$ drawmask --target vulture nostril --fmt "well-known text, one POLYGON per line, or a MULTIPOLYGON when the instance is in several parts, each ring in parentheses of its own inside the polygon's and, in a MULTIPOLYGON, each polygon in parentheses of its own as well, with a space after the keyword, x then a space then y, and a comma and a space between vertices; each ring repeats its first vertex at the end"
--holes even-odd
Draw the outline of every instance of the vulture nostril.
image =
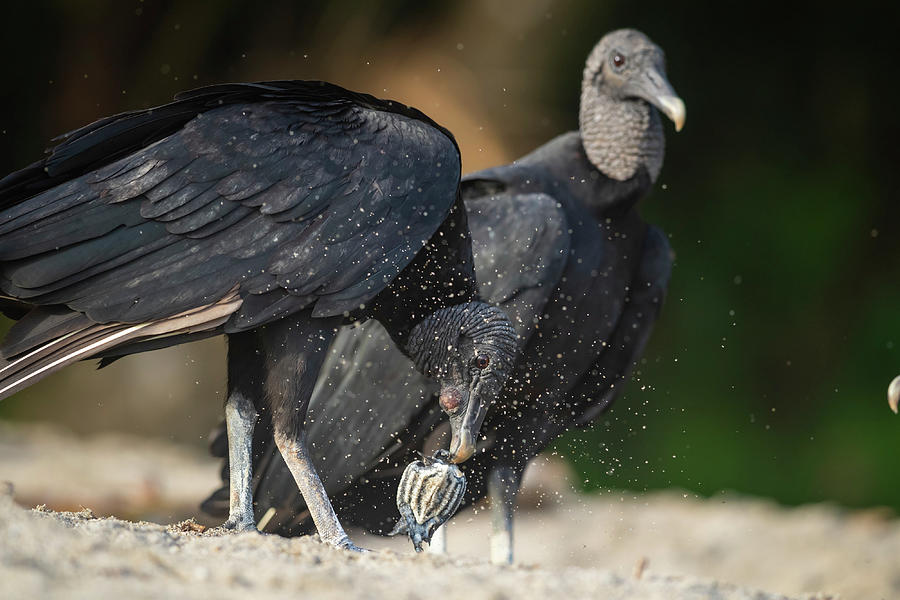
POLYGON ((439 399, 439 403, 442 409, 447 412, 451 412, 455 410, 460 406, 462 399, 460 392, 454 389, 449 389, 441 392, 439 399))

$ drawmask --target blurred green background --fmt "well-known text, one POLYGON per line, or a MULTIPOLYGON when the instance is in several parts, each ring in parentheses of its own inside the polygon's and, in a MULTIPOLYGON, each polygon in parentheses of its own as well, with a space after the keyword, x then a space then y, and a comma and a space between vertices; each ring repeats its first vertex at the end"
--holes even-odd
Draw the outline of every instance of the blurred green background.
MULTIPOLYGON (((609 29, 639 27, 667 51, 669 79, 688 105, 687 126, 679 135, 667 126, 667 159, 656 190, 642 206, 644 216, 670 233, 677 259, 667 304, 648 350, 625 396, 592 430, 570 433, 555 449, 574 461, 586 489, 680 487, 706 496, 727 489, 774 498, 788 504, 827 500, 850 506, 888 505, 900 510, 900 474, 894 452, 900 450, 900 419, 887 410, 885 387, 900 370, 900 208, 897 201, 898 141, 897 9, 880 3, 715 5, 704 2, 471 0, 467 1, 191 2, 85 0, 10 4, 0 42, 4 93, 0 99, 0 165, 5 173, 37 159, 50 138, 107 114, 163 103, 179 90, 216 82, 288 78, 322 79, 415 105, 456 133, 467 171, 511 161, 559 133, 576 128, 582 63, 595 42, 609 29)), ((98 374, 89 363, 67 369, 1 405, 0 416, 8 419, 57 421, 78 432, 120 430, 202 444, 222 412, 223 342, 215 340, 123 360, 98 374)))

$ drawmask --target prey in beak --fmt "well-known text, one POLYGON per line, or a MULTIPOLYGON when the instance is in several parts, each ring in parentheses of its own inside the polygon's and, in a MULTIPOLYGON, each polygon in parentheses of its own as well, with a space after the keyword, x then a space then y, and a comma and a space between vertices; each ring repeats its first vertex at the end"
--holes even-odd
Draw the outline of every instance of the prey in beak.
POLYGON ((466 487, 466 478, 457 466, 447 462, 447 450, 438 450, 431 458, 425 457, 408 465, 404 471, 397 492, 397 506, 401 516, 394 528, 388 535, 407 534, 414 546, 416 552, 421 552, 423 543, 430 544, 433 533, 455 513, 462 501, 466 487))
POLYGON ((411 332, 409 344, 411 356, 417 356, 417 368, 440 384, 439 406, 448 415, 451 428, 450 451, 441 449, 428 459, 411 463, 404 472, 397 494, 397 505, 402 517, 391 534, 407 533, 418 551, 422 551, 422 543, 429 543, 433 532, 456 512, 465 491, 465 477, 457 465, 472 457, 476 451, 476 441, 488 408, 498 396, 512 369, 518 349, 516 333, 509 320, 501 310, 483 303, 473 303, 475 309, 468 309, 461 314, 452 312, 454 308, 446 309, 458 325, 458 329, 429 327, 421 329, 421 325, 411 332), (456 333, 450 340, 434 333, 442 331, 456 333))

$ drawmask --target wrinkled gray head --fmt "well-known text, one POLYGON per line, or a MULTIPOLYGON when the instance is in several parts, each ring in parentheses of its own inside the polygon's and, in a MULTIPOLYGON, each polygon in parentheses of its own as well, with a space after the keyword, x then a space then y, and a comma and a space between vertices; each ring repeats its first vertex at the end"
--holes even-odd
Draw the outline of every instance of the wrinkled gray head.
POLYGON ((626 180, 633 176, 640 166, 646 166, 654 182, 661 168, 664 150, 664 138, 657 108, 673 121, 677 131, 682 128, 686 115, 684 103, 676 94, 666 78, 664 52, 641 32, 629 28, 608 33, 594 48, 587 59, 582 84, 580 126, 586 153, 593 164, 608 177, 619 180, 626 180))
POLYGON ((440 406, 449 417, 452 434, 450 458, 453 463, 463 462, 474 454, 477 436, 488 408, 499 394, 513 367, 518 350, 516 333, 511 323, 503 311, 482 302, 471 302, 436 311, 413 328, 407 341, 406 352, 414 362, 418 370, 440 384, 440 406))

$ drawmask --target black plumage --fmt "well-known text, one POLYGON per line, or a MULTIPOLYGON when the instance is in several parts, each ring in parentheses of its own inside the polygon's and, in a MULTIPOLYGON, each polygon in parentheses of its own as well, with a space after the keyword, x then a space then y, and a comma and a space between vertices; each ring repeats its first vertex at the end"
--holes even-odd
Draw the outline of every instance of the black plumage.
POLYGON ((102 121, 69 135, 47 158, 0 181, 0 252, 4 294, 38 305, 64 304, 98 322, 140 322, 168 316, 224 296, 238 282, 245 294, 263 297, 230 321, 227 331, 237 331, 272 319, 263 314, 289 297, 293 300, 283 311, 311 306, 318 317, 343 314, 373 298, 411 259, 445 219, 453 204, 458 154, 453 138, 416 112, 386 103, 377 111, 361 103, 372 100, 322 83, 287 83, 217 86, 185 94, 172 105, 102 121), (175 297, 163 287, 180 290, 175 297))
MULTIPOLYGON (((664 296, 670 265, 668 245, 660 230, 646 225, 630 207, 623 214, 596 219, 579 198, 584 192, 597 193, 610 181, 589 178, 578 134, 567 134, 512 165, 475 174, 463 180, 482 298, 501 307, 512 319, 524 349, 508 384, 482 427, 487 439, 466 468, 470 482, 466 504, 485 496, 489 469, 508 465, 519 477, 528 461, 568 428, 589 420, 618 396, 650 332, 664 296), (557 168, 573 174, 571 178, 556 178, 557 168)), ((416 452, 430 450, 427 439, 441 418, 422 395, 433 387, 412 371, 403 357, 390 351, 389 337, 373 323, 354 331, 343 332, 336 340, 313 399, 307 429, 316 459, 330 466, 322 472, 343 475, 325 483, 352 522, 381 533, 390 529, 396 516, 391 498, 401 469, 416 452), (344 427, 358 435, 350 447, 333 434, 344 427), (346 398, 362 399, 365 403, 347 403, 346 398), (372 381, 380 394, 369 394, 372 381)), ((277 454, 267 455, 272 443, 260 426, 254 443, 257 515, 261 519, 270 507, 283 508, 267 529, 291 534, 301 530, 294 517, 304 514, 283 497, 300 502, 288 485, 277 454), (280 528, 278 518, 289 519, 280 528)), ((611 186, 625 194, 601 192, 611 202, 598 213, 614 215, 635 200, 631 185, 611 186)), ((223 453, 220 437, 216 453, 223 453)), ((214 501, 206 504, 215 513, 214 501)))
POLYGON ((457 434, 450 451, 460 461, 474 452, 474 439, 485 409, 502 385, 515 348, 510 324, 502 313, 478 301, 465 212, 458 197, 459 151, 451 134, 415 109, 320 82, 285 81, 214 86, 185 93, 166 106, 110 117, 69 134, 44 159, 0 181, 0 287, 6 312, 19 318, 0 347, 0 399, 76 360, 100 356, 108 359, 219 333, 229 334, 229 398, 225 409, 233 455, 230 527, 252 528, 247 485, 247 447, 257 411, 266 414, 297 484, 314 507, 319 533, 331 543, 350 546, 306 457, 302 427, 309 396, 330 339, 344 322, 376 318, 417 365, 461 402, 450 413, 457 434), (459 368, 487 356, 494 364, 475 373, 459 368))
MULTIPOLYGON (((328 493, 341 491, 395 450, 420 443, 436 421, 427 406, 438 389, 412 367, 408 359, 393 351, 391 339, 383 328, 372 322, 341 332, 332 344, 326 366, 314 391, 305 429, 314 459, 319 465, 328 493), (419 431, 396 435, 421 418, 428 420, 419 431), (338 431, 350 432, 352 437, 336 435, 338 431)), ((518 196, 487 197, 466 200, 483 300, 501 307, 511 317, 522 347, 527 342, 550 292, 563 271, 569 247, 569 237, 562 212, 553 199, 541 194, 518 196)), ((263 414, 254 435, 254 472, 257 518, 261 518, 273 501, 290 507, 295 497, 281 459, 272 450, 271 426, 263 414)), ((221 513, 223 499, 227 507, 227 488, 205 505, 208 512, 221 513)), ((228 450, 224 434, 214 439, 214 452, 223 457, 228 450)))
MULTIPOLYGON (((662 126, 654 106, 658 106, 681 127, 685 109, 666 80, 661 50, 639 32, 624 29, 605 36, 590 55, 584 75, 581 131, 560 136, 515 163, 464 177, 462 188, 472 233, 476 267, 482 297, 506 310, 513 319, 523 350, 509 383, 484 423, 482 449, 465 468, 469 482, 464 503, 474 503, 489 493, 497 509, 499 561, 511 560, 512 505, 527 463, 567 429, 587 425, 619 396, 644 347, 663 302, 672 266, 667 236, 641 219, 635 204, 649 192, 662 164, 662 126)), ((326 482, 344 519, 373 531, 386 534, 397 516, 391 499, 404 465, 419 452, 429 453, 441 437, 440 415, 418 397, 429 389, 396 354, 386 355, 385 335, 373 324, 358 333, 344 332, 334 345, 310 411, 318 418, 309 428, 316 460, 325 465, 341 461, 343 477, 326 482), (345 409, 344 397, 365 397, 378 419, 345 409), (334 428, 365 432, 351 447, 333 438, 334 428), (370 395, 363 383, 380 374, 387 397, 370 395), (356 368, 366 369, 370 374, 357 378, 356 368), (399 405, 407 406, 405 421, 399 405)), ((285 472, 262 426, 254 439, 256 516, 266 522, 266 530, 290 535, 305 530, 308 516, 295 492, 284 484, 285 472)), ((208 511, 217 512, 223 493, 215 493, 203 504, 208 511)), ((213 444, 214 454, 225 454, 221 435, 213 444)))

